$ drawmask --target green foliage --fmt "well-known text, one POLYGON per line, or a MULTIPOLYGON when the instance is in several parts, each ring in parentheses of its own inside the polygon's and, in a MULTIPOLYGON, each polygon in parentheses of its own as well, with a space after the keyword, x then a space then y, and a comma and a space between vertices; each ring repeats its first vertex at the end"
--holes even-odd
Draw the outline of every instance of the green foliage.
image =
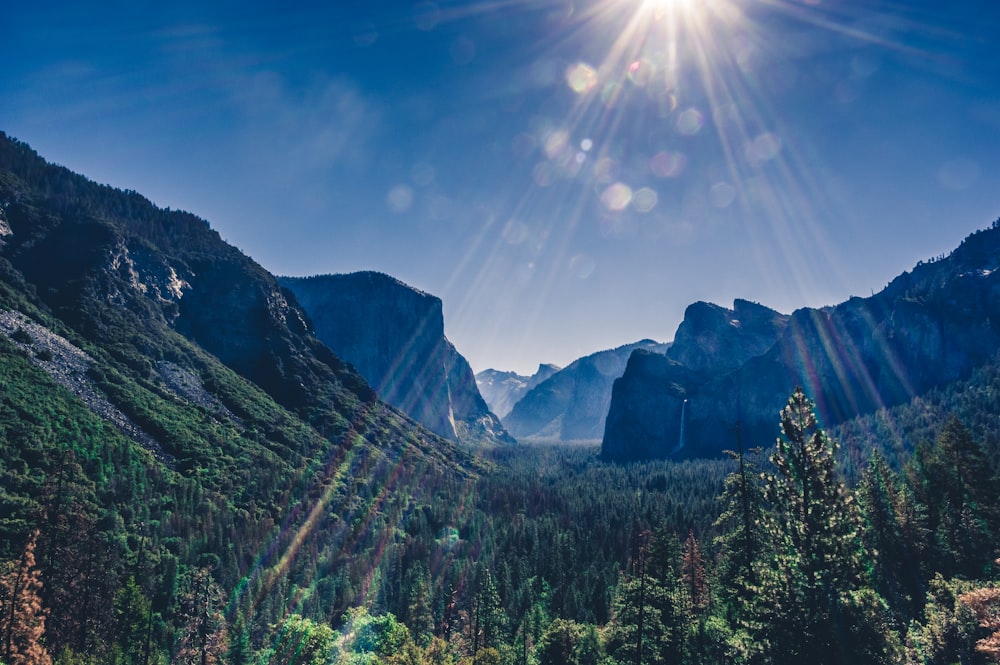
POLYGON ((947 580, 938 573, 930 582, 922 621, 914 620, 910 623, 906 638, 906 657, 908 663, 924 665, 946 665, 954 663, 975 663, 974 649, 977 626, 977 620, 970 608, 959 600, 959 596, 972 590, 973 584, 958 580, 947 580))
POLYGON ((911 481, 917 500, 926 508, 926 527, 931 539, 927 549, 929 567, 949 577, 958 575, 972 580, 989 573, 996 551, 995 535, 1000 527, 1000 511, 996 478, 981 449, 973 440, 971 434, 957 418, 950 418, 939 433, 936 447, 921 446, 917 451, 910 469, 911 481))
POLYGON ((862 537, 869 569, 869 582, 897 613, 913 615, 918 613, 926 591, 923 561, 927 538, 924 513, 917 504, 908 488, 892 470, 879 452, 875 451, 856 491, 862 520, 862 537))
POLYGON ((775 664, 798 661, 818 664, 851 662, 844 656, 853 646, 845 637, 845 628, 881 635, 864 624, 880 617, 860 600, 871 598, 863 589, 858 515, 851 495, 836 475, 835 446, 818 426, 812 402, 797 388, 781 413, 782 432, 771 460, 776 470, 767 476, 765 492, 769 505, 766 521, 770 546, 760 567, 761 595, 774 609, 758 617, 756 639, 766 645, 766 655, 775 664))
POLYGON ((329 626, 320 624, 298 615, 291 615, 282 622, 275 632, 273 647, 263 655, 260 662, 276 665, 326 665, 332 661, 335 635, 333 630, 329 626))
POLYGON ((343 635, 336 650, 336 662, 340 664, 385 663, 403 656, 407 653, 412 642, 408 629, 391 614, 373 615, 363 608, 356 608, 348 612, 343 635))

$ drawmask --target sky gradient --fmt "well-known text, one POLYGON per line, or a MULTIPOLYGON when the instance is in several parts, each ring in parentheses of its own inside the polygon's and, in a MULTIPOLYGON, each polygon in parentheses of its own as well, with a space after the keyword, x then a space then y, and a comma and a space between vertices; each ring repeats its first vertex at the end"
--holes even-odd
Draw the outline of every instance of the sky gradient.
POLYGON ((446 334, 477 371, 491 367, 530 373, 543 361, 566 365, 578 356, 644 338, 671 340, 687 304, 701 299, 728 305, 739 296, 786 312, 872 294, 905 269, 955 247, 965 236, 1000 216, 1000 2, 777 0, 500 0, 481 2, 41 2, 8 6, 0 23, 0 129, 32 146, 46 158, 103 183, 140 192, 161 206, 192 211, 272 272, 294 276, 376 269, 443 298, 446 334))

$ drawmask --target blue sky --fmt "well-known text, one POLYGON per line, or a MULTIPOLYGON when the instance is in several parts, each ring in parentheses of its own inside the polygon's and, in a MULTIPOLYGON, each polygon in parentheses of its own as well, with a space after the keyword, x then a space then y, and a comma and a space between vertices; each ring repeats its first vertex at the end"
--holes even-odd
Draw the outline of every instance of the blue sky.
POLYGON ((6 6, 0 28, 0 129, 30 144, 45 157, 101 182, 139 191, 161 205, 204 216, 227 239, 275 273, 290 276, 378 269, 444 299, 446 333, 477 371, 489 367, 531 373, 540 361, 565 365, 579 356, 646 337, 670 340, 689 302, 747 298, 783 311, 835 303, 879 290, 896 274, 956 246, 964 236, 1000 217, 1000 3, 865 0, 494 0, 480 2, 49 2, 6 6))

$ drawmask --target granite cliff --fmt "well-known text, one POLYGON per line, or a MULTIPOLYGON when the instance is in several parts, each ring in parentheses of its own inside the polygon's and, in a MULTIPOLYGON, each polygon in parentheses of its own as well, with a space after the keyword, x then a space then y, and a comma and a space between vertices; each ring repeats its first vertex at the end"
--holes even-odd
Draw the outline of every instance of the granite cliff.
POLYGON ((775 435, 774 418, 795 386, 800 384, 815 401, 824 425, 831 426, 885 406, 900 404, 936 386, 963 378, 995 356, 1000 347, 1000 228, 996 225, 971 235, 950 255, 922 264, 894 279, 884 290, 868 298, 855 297, 833 307, 797 309, 789 318, 738 302, 729 316, 701 303, 691 306, 678 330, 678 340, 665 358, 635 353, 614 389, 602 446, 604 459, 625 460, 659 457, 713 456, 735 445, 738 422, 746 445, 770 445, 775 435), (739 319, 743 332, 735 336, 728 318, 739 319), (747 325, 746 311, 757 317, 753 325, 747 325))
POLYGON ((392 277, 376 272, 357 273, 300 278, 282 277, 279 282, 293 294, 310 318, 318 336, 335 354, 351 363, 384 400, 441 436, 466 443, 514 443, 480 395, 471 367, 445 336, 441 299, 413 288, 392 277))
POLYGON ((600 439, 604 431, 604 422, 610 404, 612 384, 622 374, 629 356, 636 348, 658 353, 664 353, 670 346, 650 340, 643 340, 612 349, 598 352, 577 360, 528 391, 503 420, 504 424, 515 437, 529 437, 567 441, 600 439))

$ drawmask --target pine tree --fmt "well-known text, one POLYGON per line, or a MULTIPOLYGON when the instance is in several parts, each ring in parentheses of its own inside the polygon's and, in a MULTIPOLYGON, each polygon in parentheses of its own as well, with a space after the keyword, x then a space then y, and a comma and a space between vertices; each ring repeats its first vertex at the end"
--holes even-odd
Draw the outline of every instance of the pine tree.
POLYGON ((834 457, 835 445, 818 426, 812 403, 798 387, 781 413, 782 434, 770 459, 777 471, 766 478, 766 496, 771 508, 768 518, 768 534, 772 547, 770 565, 761 568, 763 597, 774 607, 771 616, 762 618, 760 639, 769 645, 770 656, 775 663, 805 662, 814 665, 843 662, 844 644, 838 639, 839 629, 850 619, 841 615, 842 594, 860 587, 861 564, 856 507, 844 484, 837 478, 834 457))
MULTIPOLYGON (((724 508, 714 524, 719 533, 714 542, 719 555, 716 571, 716 581, 720 603, 719 613, 732 635, 730 640, 732 648, 742 662, 754 662, 762 656, 762 643, 750 636, 764 634, 758 618, 767 614, 769 602, 762 596, 760 567, 764 563, 766 550, 763 489, 754 463, 743 450, 740 439, 737 451, 726 451, 737 464, 737 469, 726 477, 720 501, 724 508)), ((759 455, 760 449, 751 449, 750 454, 759 455)))
POLYGON ((691 530, 684 544, 680 566, 682 586, 684 590, 687 603, 687 611, 693 616, 700 616, 707 610, 709 603, 709 593, 706 578, 706 572, 699 542, 695 535, 693 530, 691 530))
POLYGON ((648 531, 640 535, 632 576, 623 576, 616 589, 608 635, 608 653, 618 661, 630 665, 643 665, 647 663, 678 662, 681 652, 681 642, 676 633, 681 624, 680 613, 677 608, 676 571, 673 564, 677 561, 676 540, 663 534, 651 535, 648 531))
POLYGON ((968 429, 957 418, 951 417, 938 435, 936 447, 919 447, 911 471, 911 485, 927 516, 927 527, 930 533, 929 554, 929 567, 947 577, 960 576, 969 579, 981 578, 989 571, 995 552, 994 534, 1000 527, 1000 509, 996 478, 981 448, 977 445, 968 429))
POLYGON ((127 663, 136 664, 143 663, 146 659, 146 645, 151 617, 151 604, 134 579, 130 577, 126 583, 116 595, 114 604, 115 626, 114 632, 121 649, 122 655, 127 663))
POLYGON ((479 589, 474 598, 471 616, 471 634, 472 654, 474 658, 481 648, 495 648, 500 645, 500 641, 507 623, 507 616, 501 604, 500 598, 493 577, 488 568, 483 567, 480 573, 479 589))
POLYGON ((213 665, 220 662, 228 648, 228 637, 227 628, 222 611, 224 604, 224 596, 220 587, 213 579, 209 568, 198 568, 190 573, 187 590, 180 599, 181 641, 176 661, 193 665, 213 665))
POLYGON ((35 549, 39 533, 36 529, 30 536, 19 559, 8 564, 0 575, 0 652, 1 660, 8 665, 51 665, 51 658, 44 646, 43 641, 47 613, 41 601, 42 581, 35 560, 35 549))
MULTIPOLYGON (((763 549, 762 513, 763 495, 753 463, 744 452, 740 441, 738 451, 725 451, 737 464, 737 469, 726 478, 721 501, 724 507, 714 526, 721 531, 715 542, 721 554, 719 569, 720 582, 732 609, 746 602, 755 594, 757 577, 754 568, 763 549)), ((751 454, 760 454, 760 449, 752 449, 751 454)))
POLYGON ((862 539, 870 569, 870 583, 877 592, 888 601, 895 611, 905 617, 917 616, 923 604, 926 588, 920 563, 922 544, 926 540, 920 514, 909 495, 879 451, 875 450, 857 488, 858 503, 862 519, 862 539))

